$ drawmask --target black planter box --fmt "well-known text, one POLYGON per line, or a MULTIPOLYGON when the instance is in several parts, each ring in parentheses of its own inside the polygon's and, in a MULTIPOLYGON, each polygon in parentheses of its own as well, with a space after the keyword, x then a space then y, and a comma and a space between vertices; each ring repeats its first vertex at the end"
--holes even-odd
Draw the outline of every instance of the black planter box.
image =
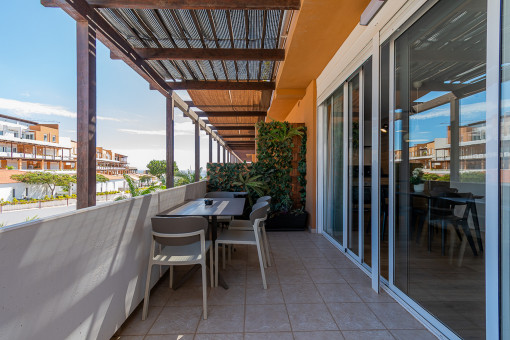
POLYGON ((298 215, 288 213, 282 214, 277 215, 268 219, 265 226, 267 231, 302 231, 307 229, 308 212, 303 213, 298 215))

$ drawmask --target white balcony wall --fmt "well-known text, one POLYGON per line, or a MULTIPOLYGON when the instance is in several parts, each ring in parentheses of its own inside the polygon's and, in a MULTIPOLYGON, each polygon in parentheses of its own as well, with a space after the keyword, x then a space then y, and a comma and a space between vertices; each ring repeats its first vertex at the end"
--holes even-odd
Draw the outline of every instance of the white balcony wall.
MULTIPOLYGON (((151 217, 187 200, 205 196, 206 182, 202 182, 171 189, 140 197, 89 208, 74 212, 4 228, 0 230, 0 302, 0 339, 109 339, 142 300, 151 239, 151 217)), ((154 270, 152 286, 159 280, 159 270, 154 270)))

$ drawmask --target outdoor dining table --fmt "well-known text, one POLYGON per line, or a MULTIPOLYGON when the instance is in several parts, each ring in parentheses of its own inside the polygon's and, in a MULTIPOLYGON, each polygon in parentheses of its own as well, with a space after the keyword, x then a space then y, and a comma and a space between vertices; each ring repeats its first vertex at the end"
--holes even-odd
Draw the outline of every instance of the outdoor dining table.
MULTIPOLYGON (((178 207, 158 215, 158 216, 164 217, 201 216, 205 218, 211 218, 211 239, 213 246, 217 238, 217 216, 238 216, 243 214, 245 202, 246 198, 213 198, 213 205, 205 205, 204 198, 194 199, 178 207)), ((179 283, 175 285, 176 289, 180 287, 184 281, 185 281, 199 269, 200 265, 195 265, 182 279, 179 283)), ((220 274, 218 283, 224 288, 228 290, 228 284, 222 279, 220 274)))
MULTIPOLYGON (((408 194, 412 197, 417 197, 427 199, 427 215, 429 222, 431 217, 432 200, 444 200, 449 202, 455 205, 466 205, 468 210, 470 209, 473 222, 477 236, 477 239, 480 251, 483 252, 483 247, 478 216, 475 200, 485 198, 481 195, 472 195, 471 198, 465 197, 457 197, 439 196, 431 195, 430 193, 416 192, 412 192, 408 194)), ((429 224, 428 229, 428 236, 429 240, 428 245, 428 251, 431 252, 431 245, 430 241, 431 237, 431 229, 429 224)), ((475 254, 476 254, 476 249, 472 247, 475 254)), ((443 254, 444 252, 443 248, 442 250, 443 254)))

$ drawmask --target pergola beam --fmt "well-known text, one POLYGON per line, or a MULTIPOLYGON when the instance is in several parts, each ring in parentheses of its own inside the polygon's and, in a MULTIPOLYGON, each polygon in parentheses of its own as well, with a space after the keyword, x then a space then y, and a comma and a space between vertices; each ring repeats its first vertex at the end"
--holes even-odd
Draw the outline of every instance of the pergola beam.
POLYGON ((78 144, 77 153, 77 209, 85 208, 96 205, 96 29, 90 25, 88 21, 78 21, 76 33, 77 49, 77 140, 78 144))
POLYGON ((255 135, 253 134, 241 134, 237 135, 222 135, 223 140, 224 139, 237 138, 255 138, 255 135))
POLYGON ((236 60, 267 61, 283 61, 285 58, 285 49, 257 49, 245 48, 241 49, 219 48, 135 48, 135 50, 140 57, 146 60, 236 60))
POLYGON ((152 88, 156 89, 166 97, 171 89, 165 81, 146 61, 139 57, 138 55, 128 42, 115 30, 110 25, 98 12, 88 4, 86 0, 41 0, 41 4, 46 7, 59 7, 77 21, 86 21, 93 22, 96 28, 97 39, 101 41, 113 54, 122 60, 146 80, 147 80, 152 88))
POLYGON ((275 82, 267 82, 263 81, 259 82, 238 82, 216 81, 190 81, 174 82, 167 82, 168 86, 169 86, 174 90, 275 90, 275 82))
POLYGON ((92 7, 113 8, 148 9, 202 9, 243 10, 250 9, 269 10, 300 10, 300 0, 246 0, 242 1, 222 0, 86 0, 92 7))
POLYGON ((256 127, 252 126, 234 126, 230 125, 226 126, 219 125, 215 125, 214 128, 216 130, 250 130, 254 131, 256 127))
POLYGON ((215 111, 207 112, 203 111, 205 112, 197 112, 200 118, 201 117, 264 117, 268 114, 267 113, 266 111, 215 111))

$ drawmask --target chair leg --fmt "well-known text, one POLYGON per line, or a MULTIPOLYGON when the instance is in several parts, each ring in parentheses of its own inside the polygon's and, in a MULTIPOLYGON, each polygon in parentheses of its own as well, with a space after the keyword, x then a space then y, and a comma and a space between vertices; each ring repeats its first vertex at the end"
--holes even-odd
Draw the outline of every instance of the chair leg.
POLYGON ((150 260, 149 262, 147 274, 145 291, 143 308, 142 315, 142 320, 146 320, 148 312, 149 299, 150 291, 150 283, 152 266, 152 262, 150 260))
POLYGON ((263 230, 262 228, 264 243, 266 254, 267 265, 270 266, 272 266, 270 256, 269 248, 269 244, 266 231, 264 226, 263 230))
POLYGON ((210 281, 211 287, 214 287, 214 269, 213 256, 213 252, 214 246, 213 244, 209 250, 210 252, 209 256, 210 260, 210 281))
POLYGON ((257 250, 259 259, 259 263, 261 271, 261 273, 263 284, 263 288, 266 289, 267 289, 266 279, 265 274, 264 265, 263 254, 261 249, 260 242, 257 242, 256 247, 257 245, 257 250))
POLYGON ((174 270, 173 266, 170 266, 169 269, 169 288, 171 289, 173 285, 173 273, 174 275, 173 268, 174 270))
POLYGON ((219 245, 217 241, 215 247, 215 254, 214 258, 215 264, 215 268, 214 272, 215 276, 214 286, 217 287, 218 285, 218 280, 219 264, 218 257, 219 259, 218 250, 219 245))
POLYGON ((223 244, 222 247, 222 266, 225 271, 226 268, 226 257, 225 253, 227 245, 225 244, 223 244))
POLYGON ((204 320, 208 319, 207 318, 207 279, 206 268, 206 264, 205 259, 201 265, 202 271, 202 278, 203 298, 203 306, 204 320))

